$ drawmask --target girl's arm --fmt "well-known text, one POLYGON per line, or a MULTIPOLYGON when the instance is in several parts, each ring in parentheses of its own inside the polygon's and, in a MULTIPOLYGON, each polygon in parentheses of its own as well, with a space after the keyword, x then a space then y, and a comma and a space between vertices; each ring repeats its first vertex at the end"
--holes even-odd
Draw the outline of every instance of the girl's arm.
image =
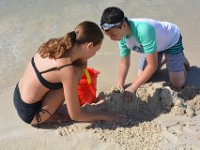
POLYGON ((80 105, 77 93, 77 88, 80 76, 79 71, 76 70, 78 69, 72 66, 64 69, 63 70, 62 77, 62 81, 64 89, 64 93, 68 110, 69 115, 72 120, 78 121, 82 121, 86 122, 102 120, 109 121, 118 121, 123 118, 122 117, 121 115, 116 115, 103 112, 101 113, 92 113, 86 112, 82 110, 80 105), (65 70, 65 74, 64 72, 65 70))

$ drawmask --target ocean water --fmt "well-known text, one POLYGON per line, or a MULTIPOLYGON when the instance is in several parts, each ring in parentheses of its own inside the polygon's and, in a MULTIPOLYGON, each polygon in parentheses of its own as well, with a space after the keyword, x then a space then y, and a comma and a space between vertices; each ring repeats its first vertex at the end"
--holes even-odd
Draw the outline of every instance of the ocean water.
MULTIPOLYGON (((63 36, 66 33, 73 30, 76 25, 82 21, 88 20, 93 21, 99 24, 101 15, 105 8, 111 6, 117 6, 124 10, 125 13, 128 18, 136 18, 140 17, 145 18, 150 18, 168 21, 176 23, 181 29, 182 34, 185 47, 185 53, 194 59, 190 61, 195 64, 198 60, 200 47, 199 41, 200 37, 199 30, 200 32, 200 9, 200 0, 170 0, 166 1, 162 0, 105 0, 98 1, 90 0, 73 0, 75 1, 67 0, 0 0, 0 92, 14 86, 21 77, 26 65, 41 44, 50 38, 63 36)), ((116 54, 116 43, 114 43, 105 38, 101 51, 96 55, 116 54)))

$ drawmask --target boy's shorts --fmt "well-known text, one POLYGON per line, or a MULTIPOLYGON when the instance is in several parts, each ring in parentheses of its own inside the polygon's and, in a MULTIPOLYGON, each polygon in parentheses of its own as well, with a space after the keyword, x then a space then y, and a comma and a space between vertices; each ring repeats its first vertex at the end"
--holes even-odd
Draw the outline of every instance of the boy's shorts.
MULTIPOLYGON (((166 63, 167 68, 168 72, 178 72, 183 71, 185 70, 184 63, 184 56, 182 42, 182 38, 181 35, 179 40, 175 45, 168 49, 162 52, 159 52, 158 55, 158 68, 160 68, 161 62, 163 55, 165 55, 166 63), (169 53, 169 51, 173 51, 174 50, 180 51, 177 53, 169 53)), ((146 68, 147 63, 145 54, 141 54, 141 56, 139 60, 139 70, 144 70, 145 66, 146 68)))

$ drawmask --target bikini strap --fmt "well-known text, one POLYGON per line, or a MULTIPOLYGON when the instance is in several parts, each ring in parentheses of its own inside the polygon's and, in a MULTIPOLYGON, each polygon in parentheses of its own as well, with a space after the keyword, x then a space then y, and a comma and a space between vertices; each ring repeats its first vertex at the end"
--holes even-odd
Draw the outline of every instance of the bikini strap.
POLYGON ((59 70, 63 68, 74 64, 66 64, 64 65, 59 67, 55 67, 48 69, 44 71, 41 71, 40 74, 41 74, 52 71, 57 70, 59 70))
POLYGON ((39 112, 36 113, 36 119, 37 123, 37 127, 38 129, 41 121, 42 121, 40 116, 39 113, 42 112, 43 114, 46 113, 51 117, 52 117, 52 114, 48 111, 46 109, 42 109, 42 107, 39 112))
POLYGON ((33 56, 31 61, 34 68, 37 73, 37 74, 41 74, 45 73, 56 70, 59 70, 63 68, 74 64, 70 63, 72 64, 66 64, 62 66, 58 67, 54 67, 46 70, 44 71, 39 72, 37 68, 36 67, 34 60, 34 58, 33 56))

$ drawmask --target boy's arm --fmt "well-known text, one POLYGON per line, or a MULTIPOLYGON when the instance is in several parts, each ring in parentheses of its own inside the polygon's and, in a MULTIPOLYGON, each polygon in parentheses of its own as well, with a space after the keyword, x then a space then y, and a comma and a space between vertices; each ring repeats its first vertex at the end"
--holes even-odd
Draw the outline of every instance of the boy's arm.
POLYGON ((155 52, 154 52, 150 54, 146 54, 147 65, 143 71, 140 76, 138 76, 134 82, 127 88, 127 91, 134 93, 135 93, 137 89, 149 79, 150 79, 150 78, 156 70, 158 65, 158 59, 156 50, 155 52))
POLYGON ((157 48, 156 37, 156 33, 154 27, 149 24, 144 22, 142 23, 141 23, 137 26, 138 30, 138 39, 143 47, 145 55, 146 55, 147 66, 145 68, 132 84, 127 90, 133 93, 143 84, 151 77, 156 70, 158 65, 158 55, 156 50, 157 48))
POLYGON ((130 54, 131 50, 127 47, 126 43, 125 38, 122 38, 118 44, 119 44, 120 57, 120 61, 118 69, 118 80, 117 84, 118 88, 120 91, 125 89, 123 88, 128 72, 130 64, 130 54))
POLYGON ((130 64, 130 55, 126 55, 128 56, 122 57, 121 56, 120 61, 118 71, 118 80, 117 85, 119 89, 123 89, 124 84, 127 76, 130 64))

